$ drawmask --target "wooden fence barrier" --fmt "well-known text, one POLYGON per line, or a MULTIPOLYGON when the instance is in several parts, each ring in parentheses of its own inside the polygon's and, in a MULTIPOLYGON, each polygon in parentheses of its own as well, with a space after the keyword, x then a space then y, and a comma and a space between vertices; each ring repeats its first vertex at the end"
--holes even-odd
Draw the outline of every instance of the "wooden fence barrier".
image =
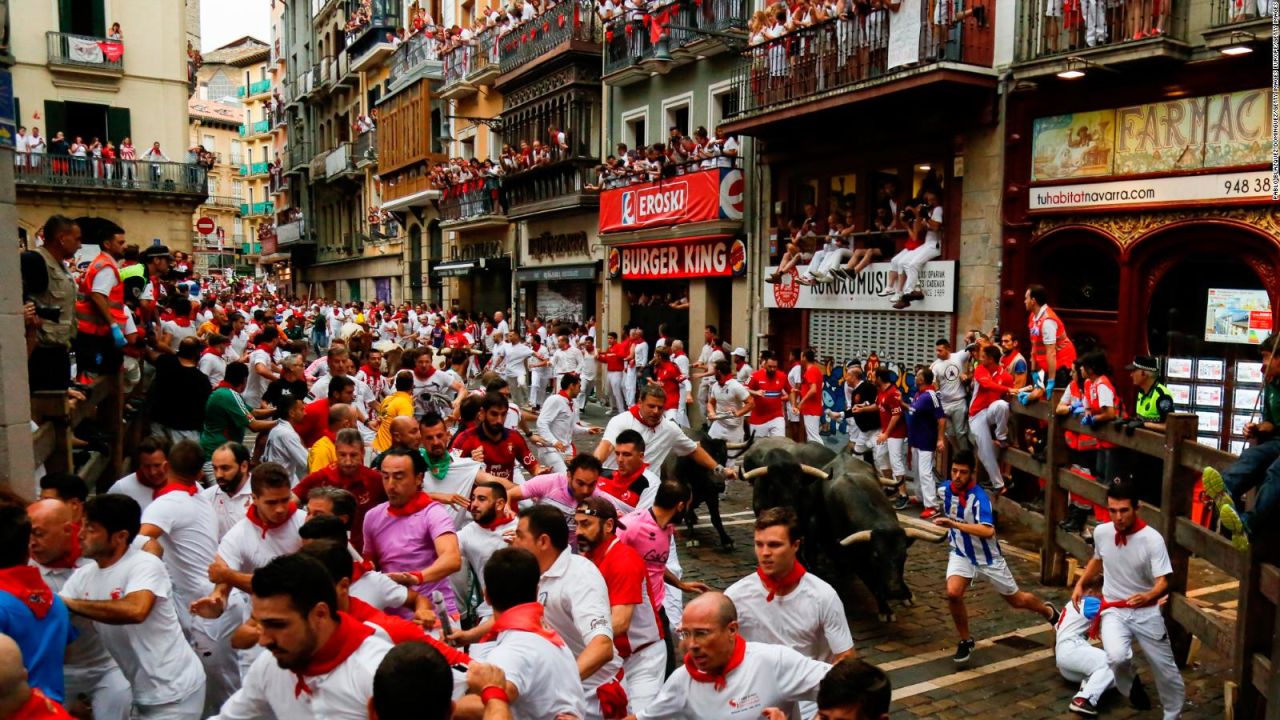
POLYGON ((38 427, 33 434, 34 459, 37 466, 43 464, 47 473, 74 472, 84 480, 92 492, 105 492, 118 477, 122 462, 123 439, 125 430, 122 417, 123 403, 121 376, 117 375, 99 376, 90 388, 85 401, 73 402, 65 391, 34 391, 31 396, 32 416, 38 427), (106 448, 91 451, 87 459, 78 466, 74 464, 73 431, 84 422, 97 431, 106 444, 106 448))

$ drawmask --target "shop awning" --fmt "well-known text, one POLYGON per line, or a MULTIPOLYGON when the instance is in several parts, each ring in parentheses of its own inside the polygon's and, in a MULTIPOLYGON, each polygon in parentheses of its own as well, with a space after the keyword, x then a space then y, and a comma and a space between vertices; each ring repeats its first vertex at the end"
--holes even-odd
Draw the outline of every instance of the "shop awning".
POLYGON ((599 271, 599 262, 588 264, 530 268, 521 268, 516 270, 515 276, 516 282, 544 282, 584 280, 588 281, 595 280, 599 271))
POLYGON ((480 260, 468 260, 466 261, 457 261, 440 263, 431 268, 431 273, 439 277, 455 277, 468 275, 471 271, 479 266, 480 260))

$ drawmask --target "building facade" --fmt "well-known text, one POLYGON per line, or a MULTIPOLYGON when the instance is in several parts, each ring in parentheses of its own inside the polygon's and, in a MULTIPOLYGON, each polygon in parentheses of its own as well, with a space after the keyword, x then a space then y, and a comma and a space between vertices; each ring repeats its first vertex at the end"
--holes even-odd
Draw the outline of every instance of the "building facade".
POLYGON ((244 109, 239 103, 203 99, 197 95, 187 102, 191 129, 188 147, 202 147, 213 156, 213 166, 207 169, 208 197, 195 211, 192 223, 191 243, 195 270, 203 275, 215 270, 220 274, 230 268, 234 270, 243 240, 241 221, 243 182, 240 175, 240 164, 231 162, 233 148, 238 148, 241 143, 239 129, 243 123, 244 109), (201 218, 210 218, 213 222, 212 231, 202 232, 201 218))
POLYGON ((105 216, 125 227, 131 241, 144 246, 158 240, 175 249, 191 250, 191 213, 207 196, 205 170, 188 159, 188 102, 193 85, 189 82, 185 7, 180 3, 158 5, 118 3, 108 4, 101 0, 79 3, 39 3, 21 8, 21 31, 10 36, 16 124, 47 139, 40 154, 18 157, 17 183, 20 238, 33 247, 36 233, 50 214, 105 216), (81 157, 73 144, 78 136, 86 146, 111 144, 111 153, 100 155, 88 148, 81 157), (118 149, 127 139, 134 148, 135 160, 120 156, 118 149), (69 142, 60 154, 51 151, 63 148, 58 132, 69 142))

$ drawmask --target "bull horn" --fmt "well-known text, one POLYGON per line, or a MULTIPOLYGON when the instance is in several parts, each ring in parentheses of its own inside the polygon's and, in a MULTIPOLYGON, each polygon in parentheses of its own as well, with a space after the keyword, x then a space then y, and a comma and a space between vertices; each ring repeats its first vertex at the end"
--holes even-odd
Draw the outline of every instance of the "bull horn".
POLYGON ((750 444, 744 441, 742 442, 726 442, 726 449, 731 450, 736 450, 741 449, 746 447, 750 444))
POLYGON ((847 537, 840 541, 840 545, 847 546, 863 542, 871 541, 873 530, 863 530, 851 534, 847 537))
POLYGON ((765 476, 768 472, 768 466, 762 466, 747 471, 741 475, 741 479, 748 481, 754 480, 754 479, 765 476))
POLYGON ((829 479, 829 474, 818 468, 802 463, 800 466, 801 470, 806 474, 821 480, 825 480, 829 479))
POLYGON ((947 534, 942 534, 932 533, 916 527, 907 527, 903 529, 906 535, 905 536, 932 543, 939 543, 947 538, 947 534))
POLYGON ((897 487, 899 483, 895 480, 891 478, 886 478, 882 476, 878 476, 878 480, 881 485, 885 487, 897 487))

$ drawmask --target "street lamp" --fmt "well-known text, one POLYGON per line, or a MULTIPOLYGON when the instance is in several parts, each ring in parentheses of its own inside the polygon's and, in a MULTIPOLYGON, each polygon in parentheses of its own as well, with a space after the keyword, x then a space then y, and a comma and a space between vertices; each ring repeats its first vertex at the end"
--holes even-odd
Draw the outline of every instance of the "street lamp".
POLYGON ((1239 56, 1249 54, 1253 52, 1253 48, 1250 43, 1255 42, 1257 37, 1252 33, 1243 31, 1233 31, 1230 36, 1228 45, 1220 49, 1220 53, 1227 56, 1239 56))

